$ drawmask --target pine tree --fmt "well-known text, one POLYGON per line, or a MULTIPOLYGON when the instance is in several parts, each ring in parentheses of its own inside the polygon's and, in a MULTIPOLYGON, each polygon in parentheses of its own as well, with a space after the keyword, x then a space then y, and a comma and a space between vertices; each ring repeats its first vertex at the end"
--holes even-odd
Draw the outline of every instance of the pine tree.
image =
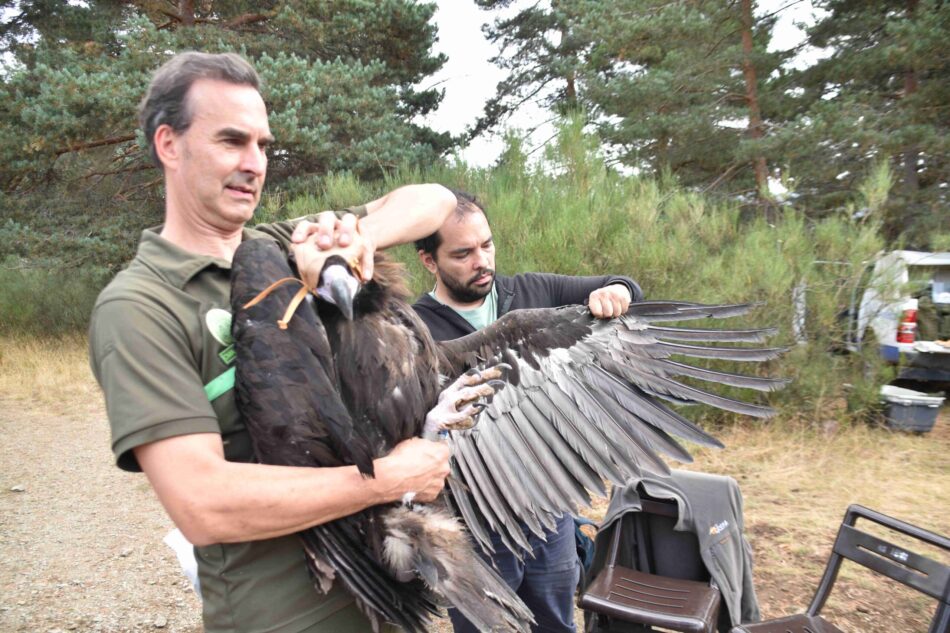
POLYGON ((765 52, 773 22, 771 18, 752 22, 752 1, 733 2, 724 0, 622 0, 610 3, 578 2, 579 36, 593 43, 582 76, 586 96, 599 125, 601 135, 623 164, 657 174, 672 173, 684 184, 708 189, 725 188, 732 192, 765 192, 766 166, 759 139, 764 135, 763 111, 769 106, 768 85, 761 82, 782 62, 782 54, 765 52))
MULTIPOLYGON (((570 14, 572 0, 552 0, 547 7, 537 4, 524 8, 511 17, 499 18, 483 29, 489 41, 500 46, 500 53, 490 61, 509 72, 508 76, 498 84, 496 94, 486 104, 483 115, 468 133, 472 137, 499 126, 515 111, 525 103, 532 102, 563 115, 578 108, 576 74, 585 42, 577 38, 573 31, 573 20, 570 14)), ((508 8, 513 0, 475 0, 477 5, 483 9, 496 11, 508 8)))
POLYGON ((950 125, 950 63, 946 43, 950 35, 950 11, 942 0, 825 0, 815 3, 828 13, 808 31, 809 43, 830 50, 831 54, 807 69, 788 78, 790 87, 798 91, 786 123, 772 140, 787 157, 800 194, 808 196, 812 205, 829 209, 842 208, 854 186, 882 159, 888 160, 898 181, 885 208, 885 228, 889 238, 906 237, 908 245, 925 249, 934 230, 945 230, 950 223, 947 186, 950 155, 947 130, 950 125))
POLYGON ((162 217, 161 171, 149 161, 137 129, 136 109, 153 71, 177 51, 239 52, 252 61, 261 76, 272 130, 277 140, 269 156, 268 194, 317 176, 346 170, 361 176, 379 177, 389 166, 430 164, 457 141, 414 122, 434 109, 442 97, 440 90, 415 88, 446 61, 444 56, 431 53, 436 34, 432 19, 435 6, 414 0, 263 0, 86 0, 80 4, 57 0, 0 0, 5 22, 0 27, 0 261, 16 268, 35 267, 59 270, 87 266, 114 271, 128 261, 142 227, 158 225, 162 217))
POLYGON ((146 170, 149 174, 131 180, 135 186, 154 181, 156 174, 148 165, 135 134, 135 109, 152 71, 177 50, 240 51, 256 65, 264 81, 272 128, 277 138, 271 175, 275 183, 290 176, 348 169, 361 174, 379 174, 380 167, 432 160, 453 145, 453 139, 412 122, 437 107, 442 95, 438 90, 418 90, 413 87, 444 64, 444 56, 431 54, 436 33, 431 20, 435 7, 410 0, 387 0, 371 3, 355 0, 272 0, 268 2, 181 0, 177 4, 156 0, 90 0, 80 5, 54 0, 6 1, 7 21, 0 32, 0 50, 8 60, 2 72, 0 116, 0 185, 8 192, 31 188, 70 173, 70 177, 123 176, 146 170))
MULTIPOLYGON (((562 114, 577 108, 585 111, 597 127, 614 160, 629 167, 658 174, 673 173, 685 184, 738 192, 766 193, 767 169, 763 145, 771 99, 768 83, 762 81, 780 65, 784 55, 765 52, 774 18, 752 20, 753 0, 560 0, 545 8, 536 4, 509 18, 497 20, 487 32, 504 47, 495 63, 514 72, 500 86, 474 133, 491 127, 525 100, 546 94, 543 104, 562 114)), ((483 7, 497 9, 511 4, 505 0, 478 0, 483 7)))

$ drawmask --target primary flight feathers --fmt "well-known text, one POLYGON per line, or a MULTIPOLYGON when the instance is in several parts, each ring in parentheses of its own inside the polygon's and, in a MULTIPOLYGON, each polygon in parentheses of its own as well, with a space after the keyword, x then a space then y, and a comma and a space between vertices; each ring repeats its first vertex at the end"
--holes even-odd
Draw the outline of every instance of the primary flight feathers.
MULTIPOLYGON (((291 273, 284 255, 274 243, 264 239, 244 242, 234 258, 232 290, 239 404, 261 462, 321 467, 355 463, 363 473, 372 474, 372 459, 386 454, 398 441, 421 434, 423 421, 445 384, 472 368, 503 362, 511 365, 507 386, 493 397, 473 430, 451 432, 447 439, 452 449, 451 499, 473 539, 490 552, 489 528, 500 533, 506 546, 521 555, 530 549, 520 524, 539 534, 554 527, 554 519, 590 501, 589 492, 605 495, 604 480, 619 484, 639 472, 668 473, 663 456, 686 462, 691 456, 673 437, 710 447, 722 445, 667 404, 700 403, 761 418, 771 414, 770 408, 722 396, 695 385, 696 381, 767 391, 781 387, 785 381, 697 367, 682 362, 683 357, 758 362, 773 358, 784 350, 724 345, 762 342, 773 330, 717 330, 664 325, 688 320, 731 317, 747 313, 749 305, 706 306, 693 303, 656 301, 632 304, 625 316, 607 321, 594 319, 585 306, 514 311, 481 331, 453 341, 436 343, 406 301, 399 266, 380 258, 374 278, 353 299, 352 321, 331 305, 318 300, 303 304, 283 331, 276 325, 294 291, 282 287, 253 307, 243 307, 270 283, 291 273)), ((302 532, 308 563, 321 591, 339 578, 374 624, 387 620, 412 631, 424 631, 427 618, 445 597, 483 630, 528 631, 531 616, 520 601, 473 552, 467 532, 439 505, 409 508, 395 504, 370 510, 302 532)))
POLYGON ((677 380, 684 376, 708 382, 768 391, 783 387, 785 380, 744 375, 697 367, 675 360, 673 356, 759 361, 775 358, 784 349, 687 345, 669 341, 724 343, 762 341, 775 330, 717 330, 660 326, 653 323, 738 316, 747 312, 751 305, 707 306, 682 302, 651 301, 632 304, 625 316, 607 321, 593 318, 585 306, 513 311, 483 330, 439 345, 455 372, 497 354, 518 368, 517 382, 500 392, 482 414, 477 428, 449 435, 455 458, 452 488, 458 509, 483 549, 492 549, 484 525, 499 533, 512 552, 529 548, 518 523, 524 523, 537 534, 553 525, 553 519, 581 504, 590 504, 589 491, 604 495, 603 479, 619 484, 644 470, 656 473, 669 472, 661 454, 683 462, 692 458, 673 436, 701 445, 721 447, 721 443, 663 402, 699 403, 762 418, 773 414, 770 408, 725 397, 677 380))

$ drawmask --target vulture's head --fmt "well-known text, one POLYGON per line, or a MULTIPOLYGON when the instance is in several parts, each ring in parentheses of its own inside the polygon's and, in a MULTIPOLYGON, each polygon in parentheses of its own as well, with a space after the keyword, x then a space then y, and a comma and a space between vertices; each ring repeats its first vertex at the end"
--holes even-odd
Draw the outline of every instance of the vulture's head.
POLYGON ((320 278, 314 293, 321 299, 336 306, 347 320, 352 320, 354 300, 361 287, 361 277, 359 270, 358 260, 349 262, 340 255, 333 255, 328 257, 320 274, 320 278))

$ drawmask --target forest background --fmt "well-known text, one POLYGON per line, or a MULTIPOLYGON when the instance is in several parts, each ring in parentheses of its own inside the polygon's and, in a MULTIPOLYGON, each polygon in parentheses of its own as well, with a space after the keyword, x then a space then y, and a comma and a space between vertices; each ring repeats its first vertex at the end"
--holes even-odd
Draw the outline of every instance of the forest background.
MULTIPOLYGON (((889 249, 950 250, 950 213, 947 205, 950 12, 941 0, 816 0, 821 17, 809 27, 803 46, 819 47, 825 54, 805 69, 789 63, 796 51, 769 50, 773 28, 784 7, 767 14, 752 0, 558 0, 524 5, 506 0, 475 0, 484 11, 486 37, 502 51, 493 62, 509 72, 477 121, 460 136, 437 131, 424 123, 444 95, 427 81, 447 60, 436 52, 435 4, 408 0, 264 1, 167 0, 6 0, 0 3, 0 334, 11 336, 82 333, 96 292, 131 259, 141 228, 160 224, 163 206, 162 173, 147 160, 134 112, 152 71, 177 50, 240 51, 260 72, 277 142, 270 156, 268 187, 256 220, 264 221, 362 202, 404 182, 433 181, 473 191, 488 204, 499 242, 500 271, 545 270, 573 274, 620 272, 634 275, 651 298, 763 302, 752 319, 778 324, 782 344, 798 343, 779 368, 795 382, 775 402, 801 412, 843 397, 863 416, 886 369, 873 360, 836 355, 843 335, 840 315, 874 254, 889 249), (535 100, 555 117, 557 133, 540 151, 527 150, 518 130, 504 130, 509 116, 535 100), (503 131, 507 148, 492 167, 471 167, 458 158, 457 150, 481 134, 503 131)), ((423 291, 426 280, 413 268, 413 290, 423 291)), ((399 255, 411 264, 415 254, 406 249, 399 255)))

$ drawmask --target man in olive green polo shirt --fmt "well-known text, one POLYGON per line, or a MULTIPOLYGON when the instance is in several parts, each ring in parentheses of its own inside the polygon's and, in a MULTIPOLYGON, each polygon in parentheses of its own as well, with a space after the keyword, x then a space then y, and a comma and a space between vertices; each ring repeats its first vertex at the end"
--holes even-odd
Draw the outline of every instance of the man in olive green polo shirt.
POLYGON ((448 448, 422 439, 407 440, 375 463, 376 479, 363 479, 355 468, 296 468, 253 464, 249 439, 237 413, 228 377, 231 364, 229 297, 231 260, 238 245, 245 239, 276 239, 284 248, 312 258, 315 250, 363 244, 363 272, 371 275, 373 249, 414 240, 436 231, 457 203, 449 191, 437 185, 411 185, 365 205, 365 216, 320 214, 306 220, 245 229, 261 196, 267 164, 266 147, 272 140, 256 73, 240 56, 188 53, 176 56, 158 70, 140 107, 140 119, 153 158, 164 171, 166 190, 165 224, 144 232, 135 259, 100 295, 91 318, 90 339, 91 366, 104 392, 117 462, 122 469, 144 471, 170 517, 196 548, 206 631, 337 632, 370 630, 350 597, 337 586, 327 595, 318 594, 309 578, 296 531, 415 493, 418 500, 433 500, 442 488, 448 471, 448 448))

